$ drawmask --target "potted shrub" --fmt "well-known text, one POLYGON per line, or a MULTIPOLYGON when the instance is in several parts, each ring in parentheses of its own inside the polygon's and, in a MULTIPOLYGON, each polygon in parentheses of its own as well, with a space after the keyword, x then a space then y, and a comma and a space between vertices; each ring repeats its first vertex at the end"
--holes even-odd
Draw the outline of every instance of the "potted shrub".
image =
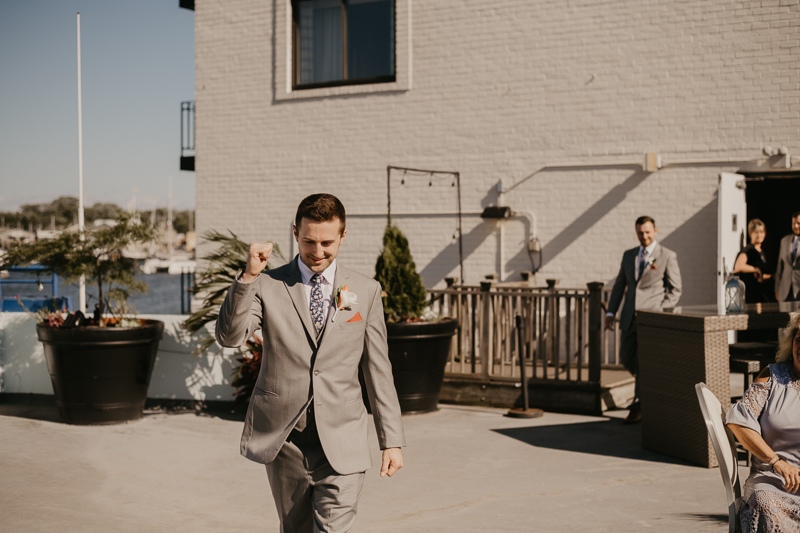
MULTIPOLYGON (((206 324, 216 322, 220 308, 236 276, 245 269, 248 259, 250 245, 242 241, 234 234, 226 235, 212 230, 203 236, 205 240, 218 245, 214 252, 204 257, 204 266, 198 275, 194 293, 202 296, 203 300, 201 307, 191 315, 183 324, 183 328, 192 334, 205 333, 198 340, 196 352, 201 353, 215 343, 214 337, 205 331, 206 324)), ((262 350, 261 338, 255 335, 245 343, 247 348, 237 359, 238 364, 234 369, 231 385, 235 388, 234 401, 237 405, 247 406, 260 370, 262 350)), ((276 257, 286 262, 277 245, 274 245, 272 257, 276 257)), ((273 267, 268 263, 267 270, 273 267)))
POLYGON ((399 228, 387 225, 383 239, 383 249, 377 260, 375 279, 381 283, 384 295, 383 300, 386 321, 389 356, 392 365, 394 381, 402 413, 422 413, 436 411, 452 340, 458 326, 457 321, 451 318, 442 318, 423 314, 427 306, 427 293, 410 252, 408 241, 399 228))
POLYGON ((0 266, 25 266, 36 262, 50 272, 57 272, 69 282, 74 282, 84 275, 88 286, 94 285, 97 289, 97 305, 91 319, 80 313, 63 313, 56 309, 42 309, 36 313, 38 338, 42 342, 60 416, 64 422, 75 424, 111 424, 141 418, 159 342, 163 335, 164 322, 138 319, 131 315, 127 302, 129 294, 147 291, 147 284, 135 279, 135 261, 122 255, 123 250, 133 244, 148 242, 155 237, 151 224, 125 217, 114 226, 100 229, 87 229, 82 232, 65 231, 56 237, 16 246, 0 259, 0 266))

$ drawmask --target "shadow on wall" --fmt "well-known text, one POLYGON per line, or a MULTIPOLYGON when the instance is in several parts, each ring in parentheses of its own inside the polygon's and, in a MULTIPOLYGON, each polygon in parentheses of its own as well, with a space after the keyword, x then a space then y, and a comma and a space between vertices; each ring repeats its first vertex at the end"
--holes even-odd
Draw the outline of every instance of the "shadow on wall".
POLYGON ((35 320, 26 313, 16 313, 6 312, 0 314, 0 392, 44 394, 53 395, 53 390, 42 346, 37 337, 35 320))
POLYGON ((677 253, 682 280, 682 294, 678 305, 693 305, 712 304, 716 303, 717 211, 717 200, 716 198, 662 240, 661 244, 677 253))
MULTIPOLYGON (((199 340, 189 335, 180 326, 185 317, 178 315, 141 315, 142 318, 150 318, 165 321, 164 337, 160 343, 147 398, 167 399, 232 401, 233 389, 230 384, 235 358, 235 350, 223 349, 217 344, 212 345, 207 351, 198 356, 192 354, 199 340)), ((209 323, 206 328, 206 332, 213 336, 214 323, 209 323)))
MULTIPOLYGON (((624 200, 631 191, 638 187, 651 173, 640 169, 637 170, 623 182, 610 190, 575 220, 567 226, 545 245, 542 252, 543 262, 541 266, 545 266, 591 228, 604 216, 611 211, 624 200)), ((591 170, 591 167, 578 167, 582 171, 591 170)), ((558 171, 570 170, 563 168, 559 168, 558 171)), ((627 165, 621 168, 629 168, 627 165)))
MULTIPOLYGON (((432 287, 449 275, 455 270, 455 275, 459 276, 458 270, 459 264, 459 254, 458 241, 449 244, 436 255, 420 273, 425 287, 432 287)), ((474 272, 468 272, 467 259, 486 239, 493 235, 495 229, 494 224, 478 223, 470 232, 463 234, 463 258, 465 265, 465 277, 472 276, 474 279, 474 272)))

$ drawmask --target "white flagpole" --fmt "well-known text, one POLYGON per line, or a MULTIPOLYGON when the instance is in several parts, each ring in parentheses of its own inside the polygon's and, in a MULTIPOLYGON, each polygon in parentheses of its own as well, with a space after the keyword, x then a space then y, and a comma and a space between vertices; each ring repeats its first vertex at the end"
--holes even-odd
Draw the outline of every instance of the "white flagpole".
POLYGON ((173 176, 169 174, 168 202, 167 228, 168 240, 168 257, 171 262, 173 258, 173 227, 172 204, 173 180, 173 176))
MULTIPOLYGON (((79 230, 82 241, 84 238, 84 215, 83 192, 83 165, 82 142, 82 115, 81 92, 81 49, 80 26, 80 15, 78 12, 77 17, 77 67, 78 89, 78 142, 79 176, 79 197, 78 220, 79 230)), ((85 316, 86 312, 86 298, 85 275, 80 276, 79 291, 79 304, 80 310, 85 316)))

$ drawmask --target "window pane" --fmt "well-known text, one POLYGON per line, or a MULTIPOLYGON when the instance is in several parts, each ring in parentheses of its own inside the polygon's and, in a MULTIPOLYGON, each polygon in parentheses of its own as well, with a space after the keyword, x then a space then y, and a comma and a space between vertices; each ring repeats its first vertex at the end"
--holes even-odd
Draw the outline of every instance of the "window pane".
POLYGON ((394 46, 394 0, 347 0, 347 38, 348 54, 347 61, 348 79, 355 79, 394 75, 395 71, 394 46))
POLYGON ((312 0, 299 3, 298 40, 298 84, 322 83, 342 80, 342 33, 341 0, 312 0))

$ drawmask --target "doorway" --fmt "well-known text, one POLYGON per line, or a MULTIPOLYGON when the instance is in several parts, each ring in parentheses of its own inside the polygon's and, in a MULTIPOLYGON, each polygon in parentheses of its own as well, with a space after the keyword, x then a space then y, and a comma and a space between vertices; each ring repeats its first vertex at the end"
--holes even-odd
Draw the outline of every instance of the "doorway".
MULTIPOLYGON (((774 273, 778 257, 781 238, 791 233, 791 215, 796 211, 800 211, 800 176, 791 177, 753 176, 747 176, 746 181, 745 197, 747 208, 747 217, 748 221, 758 218, 765 223, 767 235, 762 249, 766 257, 769 272, 774 273)), ((749 235, 746 242, 749 243, 749 235)))

